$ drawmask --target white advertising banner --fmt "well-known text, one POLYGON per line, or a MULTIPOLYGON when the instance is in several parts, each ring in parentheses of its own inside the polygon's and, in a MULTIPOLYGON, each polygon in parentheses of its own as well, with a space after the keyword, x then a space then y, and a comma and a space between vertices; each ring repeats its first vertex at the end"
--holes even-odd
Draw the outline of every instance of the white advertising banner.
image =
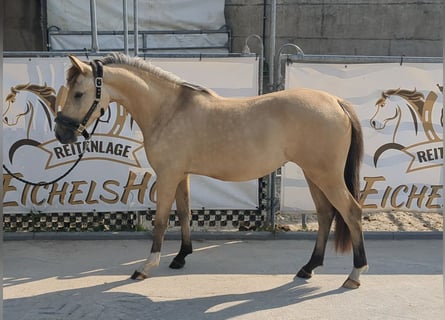
MULTIPOLYGON (((89 150, 74 170, 65 178, 49 186, 34 186, 20 182, 3 172, 3 207, 5 213, 105 211, 126 211, 145 210, 157 206, 149 200, 149 191, 156 178, 147 161, 143 147, 141 131, 126 112, 124 107, 111 104, 90 143, 89 150)), ((64 174, 78 158, 79 151, 83 149, 82 137, 76 144, 62 145, 54 137, 55 98, 59 87, 65 83, 65 74, 70 65, 68 58, 5 58, 3 69, 3 164, 12 172, 30 181, 50 181, 64 174)), ((184 59, 150 59, 152 63, 183 78, 188 81, 208 87, 225 96, 253 96, 257 94, 258 62, 254 57, 240 58, 184 59)), ((258 180, 239 183, 228 183, 204 177, 191 176, 191 205, 193 209, 255 209, 258 205, 258 180)))
MULTIPOLYGON (((442 193, 443 155, 443 87, 442 64, 405 63, 401 65, 397 63, 365 64, 325 64, 295 63, 287 66, 286 75, 286 88, 305 87, 323 90, 348 100, 354 104, 363 128, 365 151, 361 173, 361 204, 364 210, 375 211, 401 210, 406 211, 440 211, 443 205, 442 193)), ((281 207, 283 211, 315 212, 314 206, 306 183, 300 168, 292 164, 286 164, 283 169, 281 207)))

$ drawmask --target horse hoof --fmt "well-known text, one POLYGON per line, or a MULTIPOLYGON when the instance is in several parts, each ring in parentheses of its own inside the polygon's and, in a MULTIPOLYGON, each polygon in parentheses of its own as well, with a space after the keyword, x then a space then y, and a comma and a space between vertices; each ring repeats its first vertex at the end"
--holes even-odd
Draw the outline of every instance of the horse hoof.
POLYGON ((304 270, 304 268, 301 268, 299 272, 297 273, 297 277, 305 279, 309 279, 313 276, 313 272, 310 272, 310 273, 304 270))
POLYGON ((343 284, 342 286, 347 289, 356 289, 360 287, 360 282, 357 281, 350 278, 348 278, 343 284))
POLYGON ((185 264, 185 260, 180 261, 175 259, 174 259, 169 266, 172 269, 179 269, 183 268, 185 264))
POLYGON ((148 278, 148 276, 144 274, 143 273, 136 270, 132 275, 131 278, 133 280, 143 280, 147 278, 148 278))

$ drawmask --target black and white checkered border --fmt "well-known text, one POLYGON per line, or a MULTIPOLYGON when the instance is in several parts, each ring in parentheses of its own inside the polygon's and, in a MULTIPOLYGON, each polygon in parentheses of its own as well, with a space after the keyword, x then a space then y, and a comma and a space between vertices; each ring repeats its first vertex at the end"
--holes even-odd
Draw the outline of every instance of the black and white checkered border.
MULTIPOLYGON (((155 215, 155 210, 148 210, 146 211, 122 212, 111 212, 107 213, 99 212, 76 212, 52 213, 3 214, 3 230, 7 232, 49 232, 62 231, 66 232, 95 231, 132 231, 153 230, 155 215)), ((238 229, 241 227, 253 229, 259 228, 264 224, 265 219, 260 210, 192 210, 190 225, 194 230, 198 229, 211 231, 213 229, 238 229)), ((169 227, 179 227, 179 222, 178 217, 173 210, 169 218, 169 227)))
POLYGON ((134 229, 133 224, 133 219, 136 216, 134 212, 116 212, 110 213, 88 212, 66 212, 62 213, 38 213, 16 214, 4 214, 3 219, 3 225, 4 231, 16 232, 21 231, 33 232, 64 231, 105 231, 110 230, 125 231, 134 229))

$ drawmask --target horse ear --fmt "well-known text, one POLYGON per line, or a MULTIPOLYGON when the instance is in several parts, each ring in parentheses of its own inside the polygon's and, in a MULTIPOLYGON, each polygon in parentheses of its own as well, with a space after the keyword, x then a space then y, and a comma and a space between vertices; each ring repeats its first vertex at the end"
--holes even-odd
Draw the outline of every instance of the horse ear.
POLYGON ((82 74, 86 74, 90 69, 90 65, 82 61, 76 57, 72 55, 70 55, 68 56, 72 63, 74 67, 76 67, 82 74))

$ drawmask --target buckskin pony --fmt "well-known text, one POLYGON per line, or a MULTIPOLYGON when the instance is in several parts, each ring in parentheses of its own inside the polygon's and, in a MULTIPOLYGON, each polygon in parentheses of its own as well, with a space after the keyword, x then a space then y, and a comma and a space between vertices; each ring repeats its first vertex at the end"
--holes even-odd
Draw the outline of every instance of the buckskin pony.
POLYGON ((360 124, 352 106, 343 99, 321 91, 306 89, 286 90, 249 98, 230 98, 222 97, 208 89, 185 81, 139 58, 131 58, 122 54, 112 54, 101 59, 86 63, 71 55, 72 66, 67 73, 67 84, 60 99, 64 108, 57 114, 55 133, 61 143, 74 143, 80 134, 89 137, 86 128, 101 115, 112 101, 124 106, 142 131, 147 159, 157 175, 157 204, 151 252, 148 257, 134 273, 131 279, 146 279, 151 269, 159 265, 162 245, 172 205, 175 199, 181 228, 181 248, 171 264, 170 268, 182 268, 185 264, 185 257, 192 253, 190 230, 189 179, 191 174, 207 176, 226 181, 244 181, 264 176, 289 161, 296 163, 303 171, 316 207, 319 227, 314 250, 308 263, 301 268, 296 276, 310 279, 315 268, 323 264, 325 250, 332 222, 336 220, 335 249, 340 252, 353 251, 353 269, 343 286, 347 288, 358 288, 360 284, 359 275, 368 269, 361 223, 362 211, 357 201, 359 194, 359 169, 363 152, 363 140, 360 124))

